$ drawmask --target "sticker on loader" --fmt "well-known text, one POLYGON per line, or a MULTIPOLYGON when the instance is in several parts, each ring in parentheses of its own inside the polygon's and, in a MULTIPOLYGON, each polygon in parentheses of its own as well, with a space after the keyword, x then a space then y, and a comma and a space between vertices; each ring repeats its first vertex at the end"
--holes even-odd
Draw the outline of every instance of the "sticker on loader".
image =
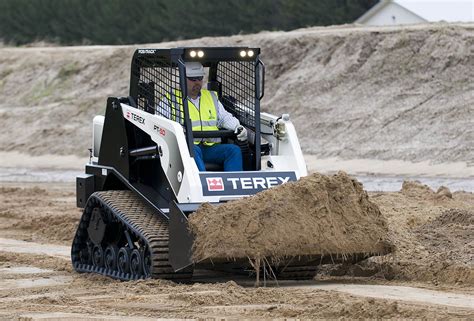
POLYGON ((290 181, 296 181, 296 176, 294 172, 258 172, 254 173, 232 172, 225 173, 205 173, 200 173, 201 182, 204 196, 225 195, 251 195, 269 188, 277 186, 290 181))
POLYGON ((223 181, 221 177, 208 177, 206 179, 208 191, 222 191, 224 190, 224 186, 223 181))

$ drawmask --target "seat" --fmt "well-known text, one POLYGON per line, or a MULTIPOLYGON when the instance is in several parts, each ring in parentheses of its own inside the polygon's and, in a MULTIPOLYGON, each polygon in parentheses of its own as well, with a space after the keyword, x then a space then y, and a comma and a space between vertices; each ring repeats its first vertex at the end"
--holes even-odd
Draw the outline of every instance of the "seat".
POLYGON ((207 84, 207 89, 210 91, 215 91, 218 95, 219 100, 221 100, 222 94, 222 84, 218 81, 209 81, 207 84))
POLYGON ((205 163, 206 172, 207 171, 224 171, 224 169, 222 165, 213 163, 205 163))

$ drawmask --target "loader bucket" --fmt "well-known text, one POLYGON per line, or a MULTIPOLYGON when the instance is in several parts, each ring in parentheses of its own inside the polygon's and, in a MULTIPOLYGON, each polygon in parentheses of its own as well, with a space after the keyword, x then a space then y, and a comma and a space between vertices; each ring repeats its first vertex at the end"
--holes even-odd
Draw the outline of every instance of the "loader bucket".
POLYGON ((192 257, 192 248, 194 240, 194 237, 189 229, 188 224, 187 214, 195 211, 200 204, 190 204, 178 205, 175 201, 171 201, 169 211, 170 218, 169 223, 169 260, 171 265, 175 271, 183 269, 193 264, 192 257))

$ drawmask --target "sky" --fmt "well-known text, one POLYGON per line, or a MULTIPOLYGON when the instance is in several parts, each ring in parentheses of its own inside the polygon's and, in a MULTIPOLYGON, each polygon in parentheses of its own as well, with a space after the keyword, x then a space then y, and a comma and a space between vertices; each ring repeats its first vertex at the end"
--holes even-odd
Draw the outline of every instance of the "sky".
POLYGON ((429 21, 438 21, 443 20, 449 22, 454 22, 461 21, 465 22, 470 21, 474 21, 474 0, 393 0, 397 3, 421 17, 429 21))

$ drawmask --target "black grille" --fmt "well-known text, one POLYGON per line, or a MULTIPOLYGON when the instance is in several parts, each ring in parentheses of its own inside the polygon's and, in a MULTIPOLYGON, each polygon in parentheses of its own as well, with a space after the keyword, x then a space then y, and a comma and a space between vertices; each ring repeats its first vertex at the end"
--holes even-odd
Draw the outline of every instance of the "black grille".
MULTIPOLYGON (((145 57, 136 58, 133 63, 136 64, 136 68, 132 68, 136 73, 135 78, 138 82, 137 99, 137 107, 148 112, 159 114, 169 119, 178 120, 175 116, 181 114, 176 110, 180 105, 171 103, 171 93, 180 97, 182 92, 180 86, 179 69, 176 63, 174 65, 170 59, 161 58, 153 56, 145 57)), ((183 123, 181 118, 181 125, 183 123)))
MULTIPOLYGON (((183 124, 182 118, 180 118, 181 113, 177 110, 180 106, 176 103, 181 100, 182 91, 180 85, 179 70, 177 63, 173 63, 171 59, 167 59, 154 56, 141 56, 134 60, 135 68, 131 68, 137 74, 133 75, 138 82, 137 98, 137 107, 148 112, 158 114, 170 119, 178 121, 183 124)), ((255 62, 251 61, 226 61, 217 63, 216 80, 209 80, 209 88, 219 93, 219 98, 225 109, 233 114, 243 124, 250 128, 255 129, 255 106, 256 102, 255 93, 255 62)))
POLYGON ((229 61, 229 62, 220 62, 217 69, 217 80, 220 84, 222 89, 222 94, 221 101, 227 110, 232 113, 235 117, 239 119, 240 123, 245 125, 250 128, 255 129, 255 107, 256 101, 255 94, 256 90, 255 71, 255 63, 252 61, 229 61))
MULTIPOLYGON (((264 67, 258 58, 259 48, 252 49, 255 54, 252 58, 239 56, 242 50, 249 50, 248 48, 214 47, 203 48, 206 55, 199 60, 205 66, 208 77, 205 76, 204 87, 207 80, 207 89, 217 92, 220 100, 226 110, 234 115, 242 124, 248 128, 254 155, 254 164, 253 169, 260 170, 260 110, 259 101, 263 97, 264 77, 264 67)), ((140 49, 136 51, 133 60, 130 87, 130 96, 137 102, 137 107, 150 113, 157 114, 174 121, 179 122, 184 128, 190 154, 193 155, 193 145, 194 137, 191 128, 191 121, 182 115, 181 108, 188 115, 188 111, 179 104, 189 105, 186 100, 182 101, 181 97, 186 95, 185 61, 190 59, 190 48, 176 48, 172 49, 140 49)))

